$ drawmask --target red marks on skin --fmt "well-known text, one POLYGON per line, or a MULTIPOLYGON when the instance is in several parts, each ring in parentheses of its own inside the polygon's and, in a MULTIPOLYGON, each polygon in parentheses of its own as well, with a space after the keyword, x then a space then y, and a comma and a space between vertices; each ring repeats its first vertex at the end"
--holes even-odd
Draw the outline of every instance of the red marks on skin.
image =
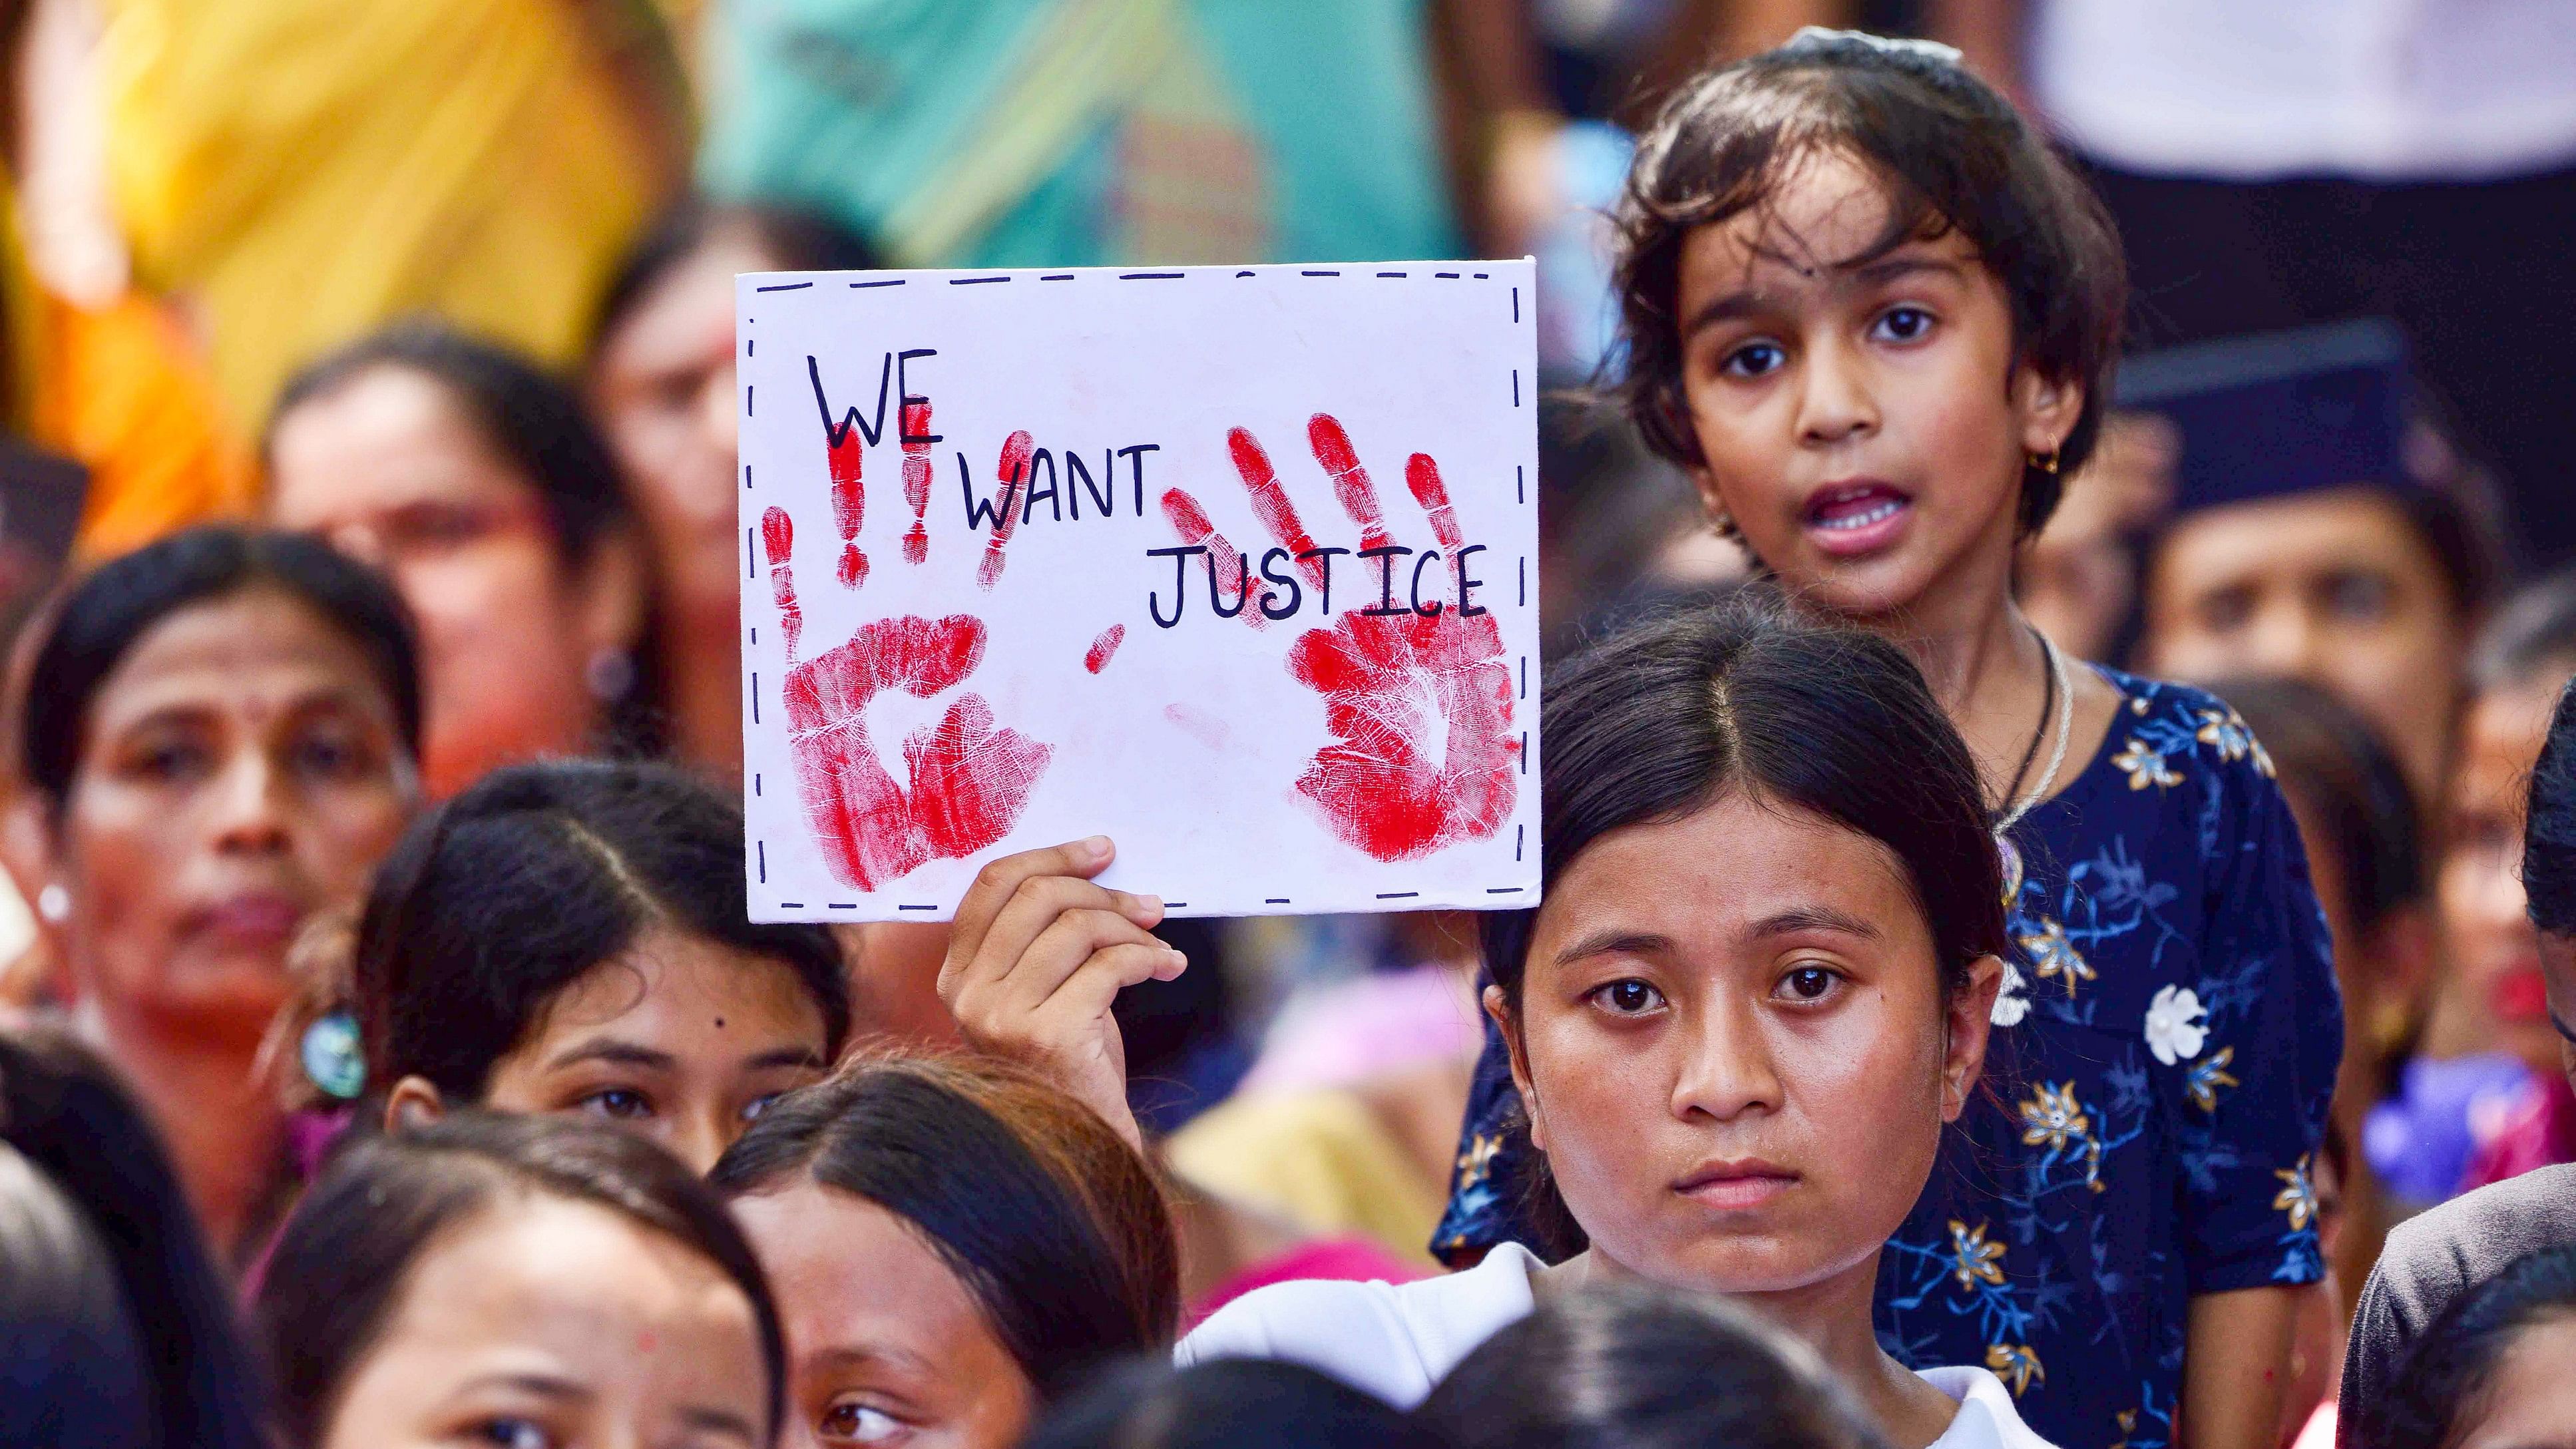
POLYGON ((1113 624, 1095 639, 1085 654, 1084 665, 1088 672, 1094 675, 1100 674, 1123 642, 1125 631, 1123 624, 1113 624))
POLYGON ((1216 571, 1214 589, 1220 593, 1227 590, 1227 579, 1230 574, 1233 594, 1241 601, 1248 592, 1254 596, 1243 604, 1237 617, 1259 630, 1269 623, 1258 604, 1269 596, 1265 588, 1256 592, 1252 569, 1247 556, 1239 551, 1216 529, 1194 497, 1178 487, 1165 492, 1161 501, 1166 517, 1185 544, 1207 548, 1208 566, 1216 571))
POLYGON ((915 731, 903 744, 908 780, 899 785, 875 755, 862 714, 876 694, 894 688, 925 699, 960 684, 979 664, 986 642, 985 625, 971 616, 953 615, 936 620, 913 616, 873 621, 842 645, 807 663, 792 665, 783 687, 791 747, 807 815, 836 879, 870 892, 932 860, 967 856, 999 840, 1017 819, 1051 755, 1051 747, 996 725, 988 702, 975 693, 959 695, 936 726, 915 731))
POLYGON ((903 492, 914 519, 903 540, 903 554, 909 564, 918 565, 926 561, 927 545, 926 516, 933 470, 930 433, 931 407, 927 398, 902 404, 898 415, 901 440, 903 492))
POLYGON ((869 563, 855 540, 864 518, 863 462, 865 437, 856 426, 848 428, 837 441, 827 441, 830 490, 836 525, 844 546, 838 565, 838 579, 845 587, 855 588, 865 582, 869 563))
POLYGON ((1003 572, 1005 558, 1004 551, 1019 519, 1018 502, 1021 488, 1026 480, 1034 445, 1031 433, 1023 429, 1010 435, 1002 446, 997 463, 997 481, 1002 485, 996 518, 992 526, 978 572, 978 585, 988 590, 994 587, 1003 572))
POLYGON ((796 657, 803 621, 795 593, 790 562, 793 538, 792 520, 782 509, 772 506, 765 511, 762 522, 763 549, 770 571, 774 603, 779 612, 788 657, 791 661, 796 657))
MULTIPOLYGON (((1392 614, 1367 613, 1375 571, 1359 570, 1343 586, 1362 602, 1342 608, 1332 626, 1308 630, 1292 643, 1287 662, 1291 675, 1321 696, 1332 741, 1317 752, 1296 784, 1334 835, 1382 862, 1419 858, 1463 839, 1489 838, 1508 818, 1517 799, 1520 742, 1512 730, 1513 684, 1497 622, 1488 612, 1463 616, 1453 604, 1427 616, 1408 608, 1392 614)), ((1386 548, 1391 542, 1372 481, 1338 419, 1319 413, 1308 422, 1309 445, 1367 549, 1386 548)), ((1259 441, 1240 427, 1229 433, 1229 446, 1256 515, 1281 546, 1299 554, 1314 549, 1259 441)), ((1407 461, 1406 480, 1443 552, 1453 556, 1464 536, 1434 459, 1418 453, 1407 461)), ((1189 494, 1174 488, 1163 496, 1166 515, 1184 542, 1209 547, 1212 557, 1240 559, 1189 494)), ((1166 717, 1207 744, 1200 717, 1175 704, 1166 717)), ((1256 606, 1244 615, 1262 623, 1256 606)))

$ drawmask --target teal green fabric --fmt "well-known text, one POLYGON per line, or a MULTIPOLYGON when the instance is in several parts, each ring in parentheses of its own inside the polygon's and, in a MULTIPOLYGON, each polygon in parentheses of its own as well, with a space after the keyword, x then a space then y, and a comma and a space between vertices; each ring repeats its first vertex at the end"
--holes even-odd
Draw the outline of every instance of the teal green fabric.
POLYGON ((1166 32, 1180 63, 1200 67, 1257 158, 1256 197, 1264 204, 1256 255, 1194 258, 1126 254, 1137 242, 1114 216, 1127 89, 1104 81, 1104 101, 1045 143, 1033 180, 997 205, 989 220, 942 254, 905 258, 919 264, 969 266, 1109 265, 1176 261, 1372 260, 1456 255, 1459 245, 1434 117, 1424 0, 1085 0, 728 0, 713 15, 712 52, 721 68, 700 161, 700 182, 718 197, 812 207, 900 251, 887 226, 931 188, 945 186, 984 125, 1077 9, 1141 5, 1166 32))

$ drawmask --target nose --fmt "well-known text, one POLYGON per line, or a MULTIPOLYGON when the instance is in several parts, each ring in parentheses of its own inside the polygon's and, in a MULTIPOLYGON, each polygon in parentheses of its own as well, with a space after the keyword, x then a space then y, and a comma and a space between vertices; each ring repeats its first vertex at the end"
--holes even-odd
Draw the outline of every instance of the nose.
POLYGON ((1670 1105, 1675 1118, 1687 1121, 1698 1117, 1723 1122, 1748 1114, 1775 1111, 1781 1104, 1780 1080, 1754 1008, 1747 1002, 1713 1002, 1685 1039, 1685 1056, 1679 1066, 1670 1105))
POLYGON ((219 777, 215 794, 214 844, 219 851, 230 853, 281 854, 291 845, 290 813, 283 795, 283 776, 261 749, 247 748, 238 751, 219 777))
POLYGON ((738 395, 737 367, 729 361, 724 365, 710 369, 700 388, 697 404, 697 426, 707 445, 730 456, 738 448, 740 419, 735 400, 738 395))
POLYGON ((1865 361, 1858 349, 1829 338, 1810 345, 1801 368, 1797 423, 1800 439, 1813 446, 1830 446, 1875 433, 1881 422, 1865 361))
POLYGON ((722 1112, 710 1110, 683 1115, 677 1119, 664 1145, 701 1178, 711 1171, 736 1134, 737 1123, 728 1121, 722 1112))
POLYGON ((2240 666, 2256 674, 2272 674, 2301 679, 2314 683, 2328 683, 2321 633, 2309 610, 2293 599, 2274 596, 2259 608, 2241 638, 2240 666))
POLYGON ((346 556, 381 571, 389 566, 389 552, 380 532, 373 524, 362 522, 349 522, 332 526, 325 530, 325 540, 332 548, 346 556))

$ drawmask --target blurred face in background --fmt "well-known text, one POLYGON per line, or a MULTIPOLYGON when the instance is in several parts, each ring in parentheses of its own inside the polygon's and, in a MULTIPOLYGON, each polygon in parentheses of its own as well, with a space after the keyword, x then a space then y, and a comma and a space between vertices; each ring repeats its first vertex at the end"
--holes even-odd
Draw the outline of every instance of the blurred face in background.
POLYGON ((178 609, 143 633, 102 682, 90 707, 73 786, 51 831, 47 880, 64 888, 68 912, 56 927, 75 988, 116 1027, 129 1022, 230 1042, 248 1054, 289 991, 286 954, 300 928, 316 911, 353 902, 403 826, 417 795, 413 767, 402 744, 395 706, 360 646, 295 596, 258 587, 178 609))
POLYGON ((632 484, 658 570, 677 610, 705 607, 723 614, 729 637, 737 611, 737 445, 739 421, 736 384, 734 274, 778 268, 746 226, 718 224, 699 248, 667 271, 600 341, 585 386, 593 411, 632 484))
POLYGON ((610 534, 597 540, 587 561, 567 561, 536 485, 496 447, 443 384, 417 371, 389 364, 368 370, 277 418, 271 432, 270 516, 279 526, 311 532, 390 574, 415 616, 421 639, 427 714, 423 766, 429 792, 442 798, 497 766, 543 756, 581 754, 593 739, 600 710, 591 667, 633 645, 641 627, 643 592, 630 541, 610 534))
POLYGON ((2286 675, 2330 689, 2367 717, 2402 765, 2419 801, 2438 802, 2459 698, 2468 627, 2440 561, 2394 499, 2375 488, 2356 487, 2218 507, 2188 515, 2174 525, 2154 552, 2147 574, 2142 665, 2152 674, 2192 681, 2249 675, 2286 675))
POLYGON ((2519 873, 2529 777, 2544 740, 2563 674, 2553 671, 2543 678, 2496 687, 2473 699, 2462 725, 2458 766, 2450 785, 2445 852, 2436 879, 2436 900, 2450 975, 2443 985, 2459 1009, 2487 1025, 2489 1049, 2507 1051, 2544 1073, 2561 1070, 2559 1039, 2548 1021, 2538 935, 2530 921, 2519 873))
POLYGON ((751 1301, 716 1265, 675 1242, 595 1204, 527 1194, 508 1198, 445 1232, 416 1258, 373 1347, 351 1367, 317 1449, 403 1449, 472 1445, 528 1449, 758 1449, 765 1444, 767 1378, 751 1301))

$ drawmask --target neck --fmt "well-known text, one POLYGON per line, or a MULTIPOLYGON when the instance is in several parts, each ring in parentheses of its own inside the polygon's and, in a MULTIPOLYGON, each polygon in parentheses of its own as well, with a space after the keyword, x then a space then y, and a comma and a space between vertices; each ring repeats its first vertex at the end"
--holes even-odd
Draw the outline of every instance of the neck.
POLYGON ((742 768, 742 719, 739 647, 735 637, 741 621, 728 600, 725 611, 701 611, 668 627, 661 658, 672 732, 671 747, 675 756, 722 779, 737 780, 742 768))
MULTIPOLYGON (((1896 1362, 1878 1344, 1873 1313, 1879 1253, 1873 1251, 1866 1259, 1820 1281, 1788 1290, 1726 1294, 1728 1302, 1751 1311, 1808 1344, 1897 1445, 1928 1445, 1946 1429, 1956 1407, 1944 1394, 1896 1362)), ((1593 1248, 1551 1271, 1547 1291, 1605 1282, 1654 1283, 1593 1248)))
POLYGON ((1969 745, 1998 804, 2032 739, 2046 685, 2047 659, 2011 596, 2008 547, 1994 560, 1964 566, 1903 608, 1876 615, 1825 614, 1818 622, 1863 628, 1896 644, 1914 661, 1936 701, 1969 745))
POLYGON ((251 1069, 257 1047, 223 1036, 190 1034, 126 1016, 102 1023, 105 1051, 141 1103, 170 1155, 182 1188, 219 1259, 233 1259, 260 1198, 272 1184, 285 1127, 283 1108, 251 1069))

